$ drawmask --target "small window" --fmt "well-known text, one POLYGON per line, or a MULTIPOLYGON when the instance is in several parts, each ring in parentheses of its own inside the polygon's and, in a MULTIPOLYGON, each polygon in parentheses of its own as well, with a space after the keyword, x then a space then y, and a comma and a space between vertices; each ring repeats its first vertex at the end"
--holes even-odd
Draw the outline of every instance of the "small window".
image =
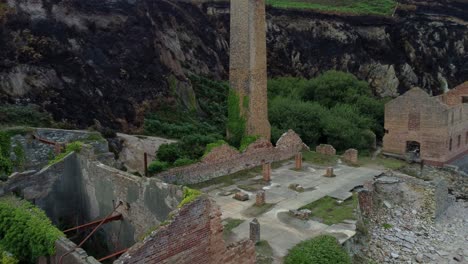
POLYGON ((462 103, 468 103, 468 96, 462 96, 462 103))
POLYGON ((449 151, 452 151, 452 145, 453 141, 451 137, 449 143, 449 151))
POLYGON ((457 140, 457 147, 459 148, 461 144, 461 135, 458 135, 457 140))

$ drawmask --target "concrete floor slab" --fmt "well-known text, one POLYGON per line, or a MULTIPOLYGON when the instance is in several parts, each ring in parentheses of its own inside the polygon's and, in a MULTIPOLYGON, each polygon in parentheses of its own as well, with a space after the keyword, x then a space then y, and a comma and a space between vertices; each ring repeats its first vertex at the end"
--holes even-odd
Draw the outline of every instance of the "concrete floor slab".
MULTIPOLYGON (((291 217, 288 210, 297 209, 328 195, 344 201, 352 195, 351 190, 380 175, 383 171, 360 167, 351 167, 340 164, 334 167, 336 177, 332 178, 324 177, 325 169, 305 163, 301 171, 292 170, 294 163, 290 161, 285 163, 280 167, 272 171, 272 181, 263 187, 266 194, 266 202, 274 204, 272 209, 256 217, 261 225, 261 239, 268 241, 274 252, 275 256, 280 257, 285 256, 290 248, 302 241, 325 233, 332 234, 342 242, 355 235, 355 224, 351 221, 329 226, 313 220, 302 220, 291 217), (289 188, 290 184, 299 184, 305 188, 305 192, 298 192, 289 188)), ((232 238, 237 240, 249 237, 249 224, 253 217, 249 218, 243 215, 243 211, 255 204, 255 192, 250 192, 250 200, 243 202, 235 200, 230 196, 219 196, 218 193, 223 191, 232 190, 237 185, 219 188, 209 191, 209 195, 220 205, 224 218, 234 218, 247 220, 233 230, 232 238)), ((256 180, 261 179, 261 175, 250 180, 252 184, 259 184, 256 180)), ((247 180, 243 180, 242 184, 248 184, 247 180)))

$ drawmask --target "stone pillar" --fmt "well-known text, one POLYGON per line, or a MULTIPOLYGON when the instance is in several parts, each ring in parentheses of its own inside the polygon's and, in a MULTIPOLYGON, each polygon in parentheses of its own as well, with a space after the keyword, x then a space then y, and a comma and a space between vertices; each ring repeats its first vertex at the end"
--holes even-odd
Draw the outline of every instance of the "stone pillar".
MULTIPOLYGON (((246 120, 245 131, 245 135, 258 135, 268 139, 271 137, 271 127, 268 120, 267 93, 266 21, 265 0, 232 0, 230 12, 230 69, 229 73, 230 85, 238 99, 240 114, 246 120)), ((231 134, 228 129, 228 136, 231 134)))
POLYGON ((258 243, 260 240, 260 225, 257 219, 255 217, 250 223, 250 241, 251 239, 254 243, 258 243))
POLYGON ((261 206, 265 204, 265 191, 263 190, 261 190, 256 193, 256 204, 257 206, 261 206))
POLYGON ((295 169, 297 170, 301 170, 302 168, 302 152, 300 152, 296 154, 295 157, 295 169))
POLYGON ((358 192, 358 197, 359 207, 362 215, 366 217, 369 217, 372 212, 373 207, 372 192, 367 189, 363 189, 358 192))
POLYGON ((335 177, 334 170, 334 168, 332 167, 328 167, 326 170, 326 172, 324 176, 327 177, 335 177))
POLYGON ((263 170, 262 168, 263 174, 263 180, 267 182, 271 181, 271 163, 264 163, 263 166, 263 170))

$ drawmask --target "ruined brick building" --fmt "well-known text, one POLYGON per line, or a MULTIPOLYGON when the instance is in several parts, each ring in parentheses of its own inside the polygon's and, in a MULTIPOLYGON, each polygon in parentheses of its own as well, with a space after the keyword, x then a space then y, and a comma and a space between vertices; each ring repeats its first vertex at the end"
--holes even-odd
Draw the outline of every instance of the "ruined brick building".
POLYGON ((468 82, 465 83, 442 95, 436 96, 431 96, 419 88, 414 88, 397 98, 386 104, 385 109, 385 127, 386 133, 383 140, 383 152, 387 154, 408 158, 417 161, 422 161, 427 165, 442 166, 464 155, 468 154, 468 82))

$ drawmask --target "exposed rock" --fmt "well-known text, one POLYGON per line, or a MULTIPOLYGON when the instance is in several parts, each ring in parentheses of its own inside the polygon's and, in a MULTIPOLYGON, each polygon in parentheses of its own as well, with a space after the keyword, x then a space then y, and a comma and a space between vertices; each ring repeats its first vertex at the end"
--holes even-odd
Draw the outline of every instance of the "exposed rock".
POLYGON ((234 196, 233 198, 240 201, 245 201, 249 200, 249 195, 247 193, 241 192, 237 192, 234 196))

